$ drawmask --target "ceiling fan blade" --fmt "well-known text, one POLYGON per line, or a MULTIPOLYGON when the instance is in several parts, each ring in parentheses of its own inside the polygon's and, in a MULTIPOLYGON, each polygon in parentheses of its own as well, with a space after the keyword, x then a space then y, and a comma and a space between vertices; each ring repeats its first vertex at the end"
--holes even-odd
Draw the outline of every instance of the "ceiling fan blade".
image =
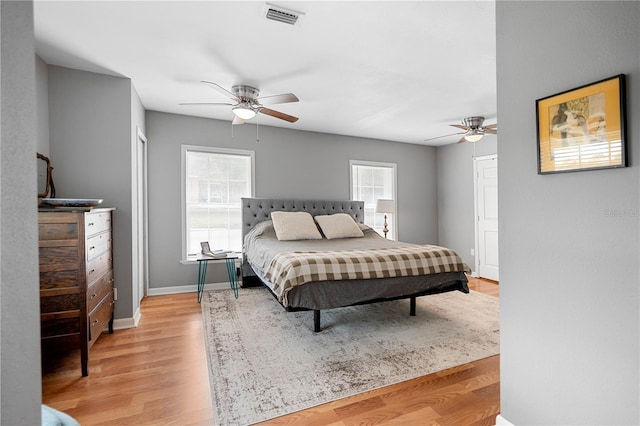
POLYGON ((457 142, 458 144, 462 143, 467 142, 466 138, 464 136, 457 142))
POLYGON ((278 111, 263 107, 258 110, 258 112, 277 118, 293 123, 297 121, 298 121, 298 117, 295 117, 278 111))
POLYGON ((179 105, 217 105, 215 106, 221 105, 228 106, 232 106, 235 104, 227 103, 221 103, 203 102, 190 102, 186 103, 179 103, 179 105))
POLYGON ((296 95, 290 93, 286 93, 288 94, 284 94, 262 97, 257 99, 258 102, 263 105, 270 105, 286 103, 294 102, 298 102, 299 100, 296 95))
POLYGON ((497 134, 497 129, 493 128, 486 128, 485 126, 484 131, 484 133, 489 134, 497 134))
POLYGON ((213 88, 215 89, 222 94, 237 102, 240 102, 240 99, 235 95, 226 89, 217 84, 213 82, 205 81, 201 81, 201 82, 209 85, 213 88))
POLYGON ((467 133, 465 132, 459 132, 455 133, 439 136, 431 138, 424 140, 424 142, 425 142, 429 141, 446 137, 462 134, 467 133))
POLYGON ((232 122, 232 125, 240 125, 245 123, 245 120, 242 119, 234 114, 234 118, 232 122))
POLYGON ((449 125, 466 131, 470 130, 469 129, 469 127, 467 126, 455 124, 454 124, 449 125))

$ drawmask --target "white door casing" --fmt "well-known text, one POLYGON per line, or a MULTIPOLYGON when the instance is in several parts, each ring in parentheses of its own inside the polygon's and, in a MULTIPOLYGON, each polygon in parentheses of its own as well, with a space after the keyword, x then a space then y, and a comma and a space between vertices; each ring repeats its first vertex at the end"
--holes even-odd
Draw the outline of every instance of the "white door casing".
POLYGON ((139 308, 141 299, 146 296, 148 289, 148 248, 147 231, 148 227, 147 220, 148 216, 147 209, 147 141, 146 137, 138 127, 134 151, 135 155, 134 160, 135 165, 134 170, 134 204, 133 215, 134 233, 133 237, 134 243, 134 260, 133 264, 134 280, 134 288, 133 288, 135 308, 139 308))
POLYGON ((476 233, 475 268, 477 276, 493 280, 499 281, 498 236, 498 180, 497 155, 490 155, 474 158, 476 233))

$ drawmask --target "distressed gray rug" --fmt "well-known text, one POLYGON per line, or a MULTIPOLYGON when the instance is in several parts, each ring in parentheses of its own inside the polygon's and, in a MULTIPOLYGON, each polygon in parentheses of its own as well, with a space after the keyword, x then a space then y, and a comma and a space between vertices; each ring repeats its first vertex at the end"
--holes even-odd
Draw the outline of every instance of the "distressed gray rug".
POLYGON ((218 425, 244 425, 262 421, 349 396, 425 375, 499 353, 499 318, 497 298, 474 292, 467 294, 455 292, 417 298, 416 317, 409 316, 409 300, 404 300, 322 311, 322 333, 313 333, 313 312, 286 312, 264 288, 241 289, 237 301, 230 290, 205 292, 202 302, 203 318, 215 419, 218 425))

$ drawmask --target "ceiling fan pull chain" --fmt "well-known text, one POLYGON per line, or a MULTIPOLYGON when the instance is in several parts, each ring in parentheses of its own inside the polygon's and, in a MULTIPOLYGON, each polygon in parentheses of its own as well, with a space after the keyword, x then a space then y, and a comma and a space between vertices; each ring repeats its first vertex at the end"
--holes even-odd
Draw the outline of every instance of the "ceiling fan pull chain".
POLYGON ((256 142, 259 142, 259 119, 257 114, 256 117, 256 142))

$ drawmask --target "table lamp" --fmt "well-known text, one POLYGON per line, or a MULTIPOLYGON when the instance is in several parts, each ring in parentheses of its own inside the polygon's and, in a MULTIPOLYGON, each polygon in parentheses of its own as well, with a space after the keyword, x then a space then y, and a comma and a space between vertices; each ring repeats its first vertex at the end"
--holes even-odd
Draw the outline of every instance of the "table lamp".
POLYGON ((383 230, 385 239, 387 238, 387 234, 389 230, 387 222, 387 214, 396 214, 395 204, 395 200, 389 199, 378 199, 376 205, 376 213, 384 213, 384 226, 383 230))

